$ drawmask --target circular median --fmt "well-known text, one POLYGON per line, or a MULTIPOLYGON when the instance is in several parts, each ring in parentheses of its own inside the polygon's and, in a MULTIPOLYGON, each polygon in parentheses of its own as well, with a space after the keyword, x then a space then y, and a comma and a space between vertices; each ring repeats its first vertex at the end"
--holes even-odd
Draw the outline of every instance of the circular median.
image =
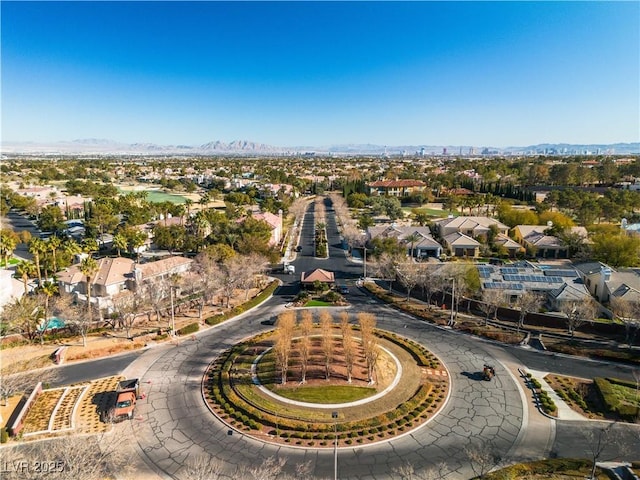
POLYGON ((443 364, 435 355, 413 341, 389 332, 376 330, 376 357, 372 369, 363 353, 362 340, 355 334, 357 360, 349 363, 345 349, 340 349, 340 336, 336 335, 329 363, 319 332, 312 332, 310 346, 311 353, 305 362, 297 355, 293 354, 285 374, 274 350, 278 338, 274 331, 256 336, 227 350, 210 364, 202 383, 203 395, 211 411, 232 428, 264 441, 303 447, 333 447, 335 441, 339 446, 364 445, 386 440, 418 428, 432 418, 445 403, 449 390, 449 377, 443 364))

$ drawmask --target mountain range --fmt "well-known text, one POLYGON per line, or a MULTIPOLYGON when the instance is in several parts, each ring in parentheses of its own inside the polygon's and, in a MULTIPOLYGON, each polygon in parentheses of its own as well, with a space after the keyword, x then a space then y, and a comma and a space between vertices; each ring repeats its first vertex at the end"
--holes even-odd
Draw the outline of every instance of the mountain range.
POLYGON ((460 145, 412 145, 390 146, 370 144, 343 144, 318 147, 308 146, 280 147, 244 140, 237 140, 227 143, 218 140, 199 145, 161 145, 150 143, 123 143, 111 140, 94 138, 48 143, 3 141, 1 147, 2 154, 39 154, 44 155, 67 154, 90 155, 214 155, 245 156, 268 155, 280 156, 305 154, 328 155, 412 155, 416 154, 433 155, 509 155, 532 154, 640 154, 640 142, 607 144, 542 144, 523 146, 500 147, 460 145))

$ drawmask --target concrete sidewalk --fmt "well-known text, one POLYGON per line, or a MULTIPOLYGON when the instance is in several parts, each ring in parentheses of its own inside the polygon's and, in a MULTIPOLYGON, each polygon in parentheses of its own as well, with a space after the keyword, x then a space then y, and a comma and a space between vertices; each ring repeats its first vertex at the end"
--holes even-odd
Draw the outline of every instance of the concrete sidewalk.
POLYGON ((570 408, 563 399, 559 397, 555 391, 544 379, 548 372, 529 370, 533 378, 539 381, 544 391, 546 391, 557 407, 557 420, 570 420, 581 421, 590 420, 588 418, 570 408))

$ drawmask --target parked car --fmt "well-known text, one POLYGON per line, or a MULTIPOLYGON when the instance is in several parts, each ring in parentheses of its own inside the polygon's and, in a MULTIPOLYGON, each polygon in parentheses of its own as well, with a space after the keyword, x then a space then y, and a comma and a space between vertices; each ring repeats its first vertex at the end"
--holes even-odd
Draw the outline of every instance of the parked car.
POLYGON ((295 247, 295 251, 298 252, 300 252, 302 250, 302 246, 300 245, 299 245, 295 247))
POLYGON ((339 293, 344 295, 349 293, 349 290, 347 286, 345 285, 339 285, 337 288, 339 293))

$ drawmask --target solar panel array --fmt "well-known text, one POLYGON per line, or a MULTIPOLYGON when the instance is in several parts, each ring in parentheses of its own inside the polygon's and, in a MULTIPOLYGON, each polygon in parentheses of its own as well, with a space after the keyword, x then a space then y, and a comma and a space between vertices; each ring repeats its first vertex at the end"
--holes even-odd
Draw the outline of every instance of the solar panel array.
POLYGON ((570 277, 574 278, 578 276, 578 273, 574 270, 549 269, 544 271, 544 275, 547 276, 569 277, 570 277))
POLYGON ((505 274, 503 276, 505 281, 512 282, 530 282, 547 283, 551 284, 556 283, 562 283, 565 281, 560 277, 537 275, 513 275, 505 274))
POLYGON ((517 274, 519 273, 519 269, 518 268, 510 267, 505 267, 500 269, 501 274, 505 275, 508 274, 517 274))
POLYGON ((520 283, 496 282, 486 282, 483 284, 485 289, 494 289, 515 290, 524 290, 524 285, 520 283))
POLYGON ((494 267, 483 265, 477 266, 479 274, 480 278, 489 278, 494 271, 494 267))

